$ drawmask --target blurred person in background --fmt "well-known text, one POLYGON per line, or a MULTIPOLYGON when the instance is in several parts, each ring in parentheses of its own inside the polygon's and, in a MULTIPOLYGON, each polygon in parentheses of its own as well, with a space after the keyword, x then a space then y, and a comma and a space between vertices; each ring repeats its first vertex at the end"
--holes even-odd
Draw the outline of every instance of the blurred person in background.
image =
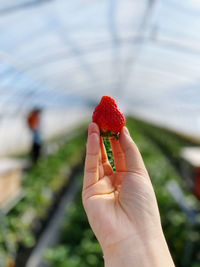
POLYGON ((31 163, 34 164, 37 162, 41 155, 42 145, 42 141, 40 125, 41 117, 41 112, 42 112, 41 108, 34 108, 28 115, 27 119, 27 123, 30 130, 31 130, 32 135, 32 139, 31 156, 31 163))

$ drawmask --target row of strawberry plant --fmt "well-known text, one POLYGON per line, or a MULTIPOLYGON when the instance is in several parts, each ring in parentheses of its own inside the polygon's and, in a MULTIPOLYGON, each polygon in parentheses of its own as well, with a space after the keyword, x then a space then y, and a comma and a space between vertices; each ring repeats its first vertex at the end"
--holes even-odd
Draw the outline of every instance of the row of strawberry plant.
POLYGON ((19 202, 3 220, 3 227, 0 227, 0 266, 6 266, 7 262, 14 262, 19 251, 19 247, 28 248, 35 247, 37 233, 39 232, 42 227, 42 223, 48 218, 48 212, 63 186, 66 186, 69 181, 70 174, 73 168, 80 163, 83 157, 83 153, 85 148, 85 127, 82 127, 77 131, 80 132, 69 141, 64 144, 57 152, 42 159, 38 163, 29 173, 27 173, 23 180, 23 189, 25 193, 24 199, 19 202))
POLYGON ((149 123, 143 122, 139 120, 135 119, 134 118, 135 127, 139 126, 140 130, 146 135, 159 145, 164 151, 166 154, 170 154, 170 157, 175 160, 178 159, 179 161, 180 157, 180 152, 183 147, 188 146, 192 146, 194 145, 194 141, 187 139, 184 138, 179 135, 161 127, 158 127, 149 123))
MULTIPOLYGON (((138 145, 152 180, 158 201, 160 210, 162 223, 165 235, 167 239, 171 253, 177 266, 188 266, 195 267, 200 266, 198 262, 198 251, 200 250, 200 246, 198 240, 200 240, 200 235, 198 230, 194 228, 188 228, 188 220, 186 216, 181 210, 168 191, 165 185, 171 180, 175 180, 183 189, 183 183, 176 171, 157 145, 152 140, 147 138, 147 134, 144 130, 144 123, 141 123, 141 128, 138 120, 128 119, 127 124, 134 140, 138 145), (194 248, 191 253, 191 257, 187 257, 187 244, 193 244, 194 248)), ((76 267, 80 266, 85 267, 99 267, 103 266, 103 258, 100 247, 90 228, 81 203, 81 192, 78 193, 76 201, 72 206, 69 215, 64 221, 61 236, 60 244, 56 247, 46 251, 45 257, 50 266, 55 267, 76 267)), ((170 149, 175 150, 185 144, 184 141, 175 136, 172 142, 176 145, 170 147, 170 149)), ((199 209, 199 205, 191 194, 187 194, 187 198, 199 209)), ((166 141, 169 139, 169 144, 173 134, 162 131, 166 141)), ((107 149, 109 150, 109 158, 111 159, 109 143, 106 142, 107 149)), ((83 179, 81 175, 79 179, 83 179)))
MULTIPOLYGON (((129 119, 128 121, 132 135, 138 145, 143 157, 146 166, 149 172, 156 194, 159 206, 163 228, 170 250, 177 266, 190 266, 194 267, 198 266, 198 251, 200 251, 200 246, 198 241, 200 238, 199 229, 188 227, 189 223, 186 214, 184 214, 167 189, 167 185, 169 181, 176 181, 183 190, 185 190, 184 183, 182 179, 167 157, 163 153, 163 149, 160 149, 160 145, 156 145, 155 141, 148 137, 148 129, 145 133, 145 128, 150 128, 152 134, 158 135, 158 137, 163 136, 163 141, 168 149, 169 157, 176 155, 177 160, 180 160, 180 156, 176 150, 180 151, 182 147, 188 144, 188 141, 178 137, 169 132, 141 122, 141 128, 139 121, 129 119), (187 258, 186 252, 188 243, 195 244, 195 249, 191 251, 191 255, 187 258)), ((187 200, 192 203, 193 207, 199 210, 200 206, 198 202, 193 195, 188 192, 185 192, 187 200)))
POLYGON ((60 244, 52 249, 47 249, 44 257, 44 261, 49 264, 53 267, 92 267, 103 267, 103 257, 102 252, 100 246, 93 233, 89 225, 88 220, 82 205, 81 194, 81 185, 83 177, 83 173, 80 173, 77 179, 79 182, 79 191, 66 216, 63 221, 63 225, 60 236, 60 244))

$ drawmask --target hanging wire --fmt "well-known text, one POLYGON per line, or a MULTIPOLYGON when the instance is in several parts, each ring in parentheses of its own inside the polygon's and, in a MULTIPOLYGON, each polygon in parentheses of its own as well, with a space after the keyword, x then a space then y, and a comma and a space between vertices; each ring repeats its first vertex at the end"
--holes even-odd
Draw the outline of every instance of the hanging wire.
POLYGON ((108 28, 110 32, 112 41, 111 40, 112 46, 112 68, 111 75, 113 75, 113 77, 117 77, 117 79, 113 89, 114 91, 118 91, 120 87, 121 83, 121 58, 121 51, 120 47, 121 41, 119 33, 119 29, 117 23, 117 15, 119 3, 119 0, 110 0, 108 3, 108 28))
POLYGON ((15 12, 22 9, 27 8, 28 8, 40 5, 45 3, 46 2, 55 1, 53 0, 24 0, 20 1, 18 0, 18 3, 15 2, 17 1, 12 1, 11 5, 8 0, 8 3, 5 2, 3 6, 3 7, 0 8, 0 14, 2 15, 6 14, 10 14, 11 12, 15 12))
POLYGON ((146 3, 146 8, 144 11, 143 18, 142 16, 141 22, 138 28, 137 35, 137 36, 141 36, 142 34, 142 37, 138 46, 137 50, 132 50, 132 51, 129 56, 124 65, 124 72, 123 79, 121 83, 121 88, 116 92, 116 96, 117 94, 119 98, 122 98, 125 90, 130 78, 130 76, 133 72, 133 66, 135 66, 144 47, 148 39, 147 38, 145 32, 149 26, 148 24, 150 19, 153 14, 154 9, 156 4, 156 1, 152 0, 149 0, 147 4, 146 3))
POLYGON ((199 8, 197 8, 197 5, 188 0, 186 4, 183 3, 187 1, 181 0, 183 1, 171 0, 164 0, 163 3, 166 6, 171 6, 171 8, 177 12, 184 14, 189 14, 193 16, 191 17, 195 17, 199 18, 200 8, 200 4, 198 2, 198 6, 199 8))

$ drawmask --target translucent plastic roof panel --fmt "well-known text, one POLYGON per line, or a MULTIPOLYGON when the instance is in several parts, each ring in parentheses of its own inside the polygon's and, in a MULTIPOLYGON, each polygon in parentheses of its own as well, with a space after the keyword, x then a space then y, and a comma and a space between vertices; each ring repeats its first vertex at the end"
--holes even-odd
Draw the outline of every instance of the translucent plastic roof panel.
POLYGON ((190 130, 200 136, 199 97, 198 87, 200 78, 200 5, 198 0, 75 0, 71 1, 61 0, 22 0, 18 1, 10 0, 6 1, 0 0, 0 7, 0 66, 0 96, 2 100, 0 109, 6 108, 7 102, 20 106, 26 98, 27 106, 39 103, 41 105, 68 104, 69 95, 78 101, 82 99, 95 102, 104 94, 111 94, 115 96, 132 112, 144 115, 169 124, 173 119, 173 124, 188 130, 188 125, 196 125, 190 130), (181 118, 182 114, 188 118, 186 125, 181 118))

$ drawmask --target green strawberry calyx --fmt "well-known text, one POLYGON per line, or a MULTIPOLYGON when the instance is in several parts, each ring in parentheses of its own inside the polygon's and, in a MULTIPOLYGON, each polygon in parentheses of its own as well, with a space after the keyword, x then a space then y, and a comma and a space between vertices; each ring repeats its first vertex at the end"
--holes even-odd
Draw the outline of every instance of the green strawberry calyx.
POLYGON ((111 137, 115 137, 117 141, 118 139, 119 141, 119 133, 114 133, 111 131, 100 131, 100 136, 105 137, 109 137, 107 138, 111 137))

